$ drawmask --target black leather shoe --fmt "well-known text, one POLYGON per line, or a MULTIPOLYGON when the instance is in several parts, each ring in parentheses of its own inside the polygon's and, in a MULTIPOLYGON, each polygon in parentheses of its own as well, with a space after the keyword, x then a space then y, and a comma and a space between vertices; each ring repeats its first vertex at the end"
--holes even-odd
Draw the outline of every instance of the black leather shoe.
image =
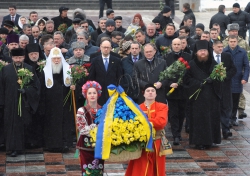
POLYGON ((205 150, 205 146, 203 145, 195 145, 195 149, 196 148, 200 150, 205 150))
POLYGON ((69 151, 69 147, 68 146, 64 146, 64 148, 62 150, 63 153, 65 153, 69 151))
POLYGON ((247 114, 244 112, 237 117, 240 119, 242 119, 247 117, 247 114))
POLYGON ((17 155, 17 151, 12 151, 12 154, 11 152, 10 157, 16 157, 17 155))
POLYGON ((221 133, 223 134, 223 138, 225 139, 229 139, 227 138, 232 136, 232 132, 228 131, 221 133))
POLYGON ((180 145, 180 141, 179 143, 180 139, 178 138, 174 138, 173 146, 174 145, 180 145))
POLYGON ((230 123, 234 126, 238 126, 239 125, 237 121, 233 121, 230 123))

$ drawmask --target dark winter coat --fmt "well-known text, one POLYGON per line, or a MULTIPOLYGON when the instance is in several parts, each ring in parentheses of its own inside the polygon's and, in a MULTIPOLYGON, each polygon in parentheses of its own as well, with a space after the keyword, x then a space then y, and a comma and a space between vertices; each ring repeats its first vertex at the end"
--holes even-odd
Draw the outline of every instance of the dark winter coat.
MULTIPOLYGON (((181 51, 178 55, 174 52, 172 51, 164 56, 164 59, 166 62, 168 68, 171 65, 181 57, 188 62, 191 61, 192 57, 191 54, 186 53, 182 52, 181 51)), ((167 99, 185 99, 185 93, 183 89, 183 86, 180 84, 177 89, 175 89, 173 93, 168 96, 167 99)), ((166 95, 169 92, 172 87, 169 86, 173 83, 177 83, 179 77, 178 77, 174 79, 166 79, 166 95)))
POLYGON ((68 28, 69 27, 72 25, 72 20, 67 17, 63 18, 59 15, 60 16, 58 16, 50 19, 54 21, 54 28, 57 32, 59 26, 64 23, 66 23, 68 28))
POLYGON ((245 8, 245 10, 244 11, 248 13, 250 13, 250 1, 245 8))
MULTIPOLYGON (((132 99, 137 101, 139 94, 139 88, 137 84, 133 84, 133 79, 132 81, 133 76, 133 72, 134 62, 133 62, 131 54, 127 57, 122 59, 122 65, 123 73, 122 82, 122 86, 124 89, 127 95, 132 98, 132 99)), ((139 59, 140 60, 142 59, 142 55, 140 52, 138 60, 139 59)))
POLYGON ((103 37, 107 37, 111 39, 111 34, 112 32, 107 31, 99 35, 96 42, 96 46, 100 47, 98 46, 100 46, 101 38, 103 37))
POLYGON ((224 48, 224 52, 231 54, 234 64, 237 70, 237 73, 233 76, 232 81, 232 86, 231 84, 232 92, 233 93, 241 93, 243 90, 243 85, 241 84, 241 80, 243 80, 248 81, 249 73, 249 63, 246 51, 238 46, 236 47, 234 52, 227 46, 228 47, 224 48))
POLYGON ((229 23, 229 17, 224 14, 224 12, 219 12, 213 16, 212 17, 210 20, 209 28, 211 29, 214 23, 216 23, 220 25, 220 29, 222 34, 225 34, 226 28, 227 30, 227 26, 229 23))
MULTIPOLYGON (((94 53, 98 51, 99 49, 99 47, 95 46, 93 46, 90 42, 85 48, 84 54, 88 56, 89 56, 94 53)), ((74 55, 73 50, 71 47, 66 54, 65 57, 65 59, 67 59, 73 56, 74 55)))
MULTIPOLYGON (((138 104, 139 104, 143 103, 145 99, 142 92, 146 84, 153 84, 159 81, 159 73, 166 69, 167 65, 166 66, 166 61, 159 57, 160 58, 155 58, 150 62, 145 58, 143 58, 135 63, 134 65, 133 76, 134 84, 135 84, 139 85, 140 89, 140 91, 138 99, 138 104)), ((156 90, 156 93, 157 95, 155 100, 158 102, 165 103, 166 105, 166 101, 165 86, 166 85, 165 81, 161 81, 162 85, 161 88, 156 90)))
POLYGON ((172 40, 178 37, 176 32, 175 34, 174 32, 174 35, 172 36, 168 36, 165 32, 162 36, 158 36, 160 37, 156 40, 156 44, 155 42, 157 48, 160 53, 161 53, 160 47, 163 46, 167 46, 167 47, 171 46, 172 42, 172 40))
MULTIPOLYGON (((234 75, 235 75, 237 71, 233 61, 232 57, 229 53, 223 52, 221 54, 221 62, 223 62, 223 66, 226 67, 226 77, 222 84, 222 106, 225 107, 232 107, 232 93, 231 89, 232 79, 234 75)), ((214 58, 215 60, 218 58, 214 58)))
POLYGON ((192 10, 190 9, 185 12, 182 12, 185 14, 182 21, 180 25, 181 26, 179 27, 184 26, 184 20, 185 16, 190 16, 192 19, 192 26, 195 27, 196 25, 196 19, 194 14, 192 10))
POLYGON ((245 40, 246 35, 246 31, 249 29, 250 25, 250 15, 247 13, 243 11, 239 10, 239 12, 238 13, 234 13, 232 12, 228 14, 229 20, 230 25, 232 23, 238 23, 240 28, 238 33, 240 37, 241 35, 245 40))
POLYGON ((99 35, 103 33, 100 28, 97 28, 97 30, 91 33, 91 40, 92 40, 96 42, 99 35))
POLYGON ((126 29, 121 26, 118 28, 116 28, 116 31, 122 32, 124 34, 126 31, 126 29))
POLYGON ((161 13, 159 13, 157 17, 161 20, 160 21, 161 30, 164 30, 165 29, 167 24, 169 23, 173 23, 172 19, 169 17, 162 16, 164 15, 161 13))
POLYGON ((89 75, 89 80, 94 80, 98 82, 102 87, 102 93, 98 100, 98 104, 102 106, 103 105, 105 104, 109 97, 107 87, 108 86, 111 84, 118 85, 120 79, 122 75, 121 61, 120 58, 115 57, 111 55, 110 54, 109 60, 108 69, 106 72, 102 57, 102 55, 99 55, 91 60, 91 65, 89 75))

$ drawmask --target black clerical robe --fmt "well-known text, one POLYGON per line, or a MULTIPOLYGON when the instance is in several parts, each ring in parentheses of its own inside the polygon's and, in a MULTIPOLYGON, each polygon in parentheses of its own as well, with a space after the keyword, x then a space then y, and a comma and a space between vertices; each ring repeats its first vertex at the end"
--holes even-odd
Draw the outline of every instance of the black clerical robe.
POLYGON ((53 78, 54 84, 51 88, 47 88, 45 84, 44 71, 40 79, 41 85, 41 94, 40 111, 45 112, 44 119, 44 137, 45 147, 48 149, 60 149, 66 146, 68 147, 72 146, 73 141, 72 140, 71 130, 73 114, 73 104, 70 111, 70 104, 71 98, 70 96, 67 102, 63 107, 63 101, 70 89, 70 87, 65 87, 63 80, 63 73, 62 70, 60 74, 53 74, 53 78))
MULTIPOLYGON (((197 99, 196 98, 196 94, 190 101, 190 113, 189 111, 190 122, 189 143, 197 145, 212 145, 213 143, 217 144, 221 143, 220 120, 220 101, 222 94, 221 89, 222 83, 218 81, 214 81, 211 83, 207 83, 203 85, 201 90, 197 99)), ((188 97, 190 97, 195 91, 199 89, 201 85, 204 81, 204 79, 208 78, 217 62, 215 62, 213 58, 210 57, 208 63, 201 63, 195 59, 189 62, 190 68, 187 72, 184 78, 184 86, 186 86, 187 90, 188 97)))
POLYGON ((18 79, 16 71, 18 68, 15 69, 14 65, 10 64, 4 67, 1 72, 0 77, 0 105, 4 105, 4 128, 6 143, 6 150, 9 151, 17 150, 20 151, 24 149, 25 138, 25 134, 28 126, 31 121, 32 114, 35 113, 38 107, 39 99, 40 87, 40 83, 33 68, 29 65, 23 62, 23 67, 34 73, 33 78, 28 85, 24 87, 25 91, 25 94, 22 94, 22 113, 21 118, 18 114, 18 103, 20 92, 19 94, 18 89, 20 89, 20 85, 17 82, 18 79))

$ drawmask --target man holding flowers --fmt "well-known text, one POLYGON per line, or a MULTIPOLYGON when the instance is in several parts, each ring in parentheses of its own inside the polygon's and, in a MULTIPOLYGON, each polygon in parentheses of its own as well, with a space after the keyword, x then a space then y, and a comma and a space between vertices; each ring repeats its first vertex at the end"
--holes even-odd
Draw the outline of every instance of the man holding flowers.
POLYGON ((221 116, 220 114, 221 123, 223 138, 226 139, 231 136, 232 136, 232 132, 230 132, 230 127, 229 125, 231 116, 232 108, 232 93, 231 89, 232 79, 236 72, 237 71, 235 66, 233 62, 232 56, 229 53, 223 52, 223 43, 219 40, 214 40, 213 43, 213 55, 214 59, 218 64, 222 62, 223 64, 226 68, 226 79, 223 81, 222 88, 221 108, 221 116))
POLYGON ((154 140, 153 145, 153 151, 148 152, 148 151, 143 150, 140 159, 130 160, 125 176, 165 176, 165 161, 167 152, 165 146, 162 144, 166 141, 164 128, 167 124, 168 120, 168 105, 155 101, 156 95, 157 97, 156 91, 156 87, 152 84, 146 84, 144 88, 144 95, 145 99, 144 103, 140 104, 141 109, 147 116, 149 121, 152 125, 155 131, 156 131, 154 140))
POLYGON ((194 49, 193 61, 192 59, 189 63, 190 67, 183 79, 185 85, 187 89, 188 96, 190 100, 190 109, 189 114, 190 122, 189 143, 196 145, 196 148, 203 150, 210 147, 213 143, 217 144, 221 143, 220 122, 220 100, 222 95, 221 92, 221 82, 213 79, 210 76, 212 72, 214 67, 218 63, 213 59, 213 54, 209 52, 209 45, 208 41, 201 40, 196 42, 194 49))
POLYGON ((21 48, 11 49, 12 63, 4 67, 3 68, 0 73, 0 105, 4 110, 4 125, 6 144, 6 151, 10 151, 10 157, 16 157, 18 153, 24 150, 25 143, 26 141, 25 137, 27 134, 27 128, 31 121, 32 114, 36 112, 38 106, 40 89, 40 84, 33 67, 23 62, 24 60, 24 49, 21 48))
MULTIPOLYGON (((171 130, 174 140, 174 145, 179 145, 179 141, 181 140, 181 132, 183 123, 185 116, 186 99, 185 94, 183 87, 181 83, 177 83, 180 77, 176 75, 175 78, 171 79, 167 79, 166 84, 166 92, 169 92, 171 88, 175 88, 176 90, 167 97, 168 101, 169 109, 169 118, 171 125, 171 130)), ((172 41, 172 52, 169 53, 164 56, 164 60, 166 61, 168 67, 178 60, 180 58, 182 58, 184 62, 188 62, 192 59, 190 54, 181 51, 181 40, 177 38, 172 41)))

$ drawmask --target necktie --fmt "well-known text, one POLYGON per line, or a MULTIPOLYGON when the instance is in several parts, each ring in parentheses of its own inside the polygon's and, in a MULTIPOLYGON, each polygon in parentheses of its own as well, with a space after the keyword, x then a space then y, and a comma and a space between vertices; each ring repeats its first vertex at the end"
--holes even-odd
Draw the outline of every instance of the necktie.
POLYGON ((104 58, 105 62, 104 66, 105 64, 105 69, 107 72, 108 68, 108 58, 104 58))
POLYGON ((219 65, 220 61, 220 55, 216 55, 217 59, 217 62, 219 65))
POLYGON ((11 21, 14 22, 14 16, 11 16, 11 21))
POLYGON ((133 62, 136 62, 137 61, 137 57, 133 57, 133 62))

